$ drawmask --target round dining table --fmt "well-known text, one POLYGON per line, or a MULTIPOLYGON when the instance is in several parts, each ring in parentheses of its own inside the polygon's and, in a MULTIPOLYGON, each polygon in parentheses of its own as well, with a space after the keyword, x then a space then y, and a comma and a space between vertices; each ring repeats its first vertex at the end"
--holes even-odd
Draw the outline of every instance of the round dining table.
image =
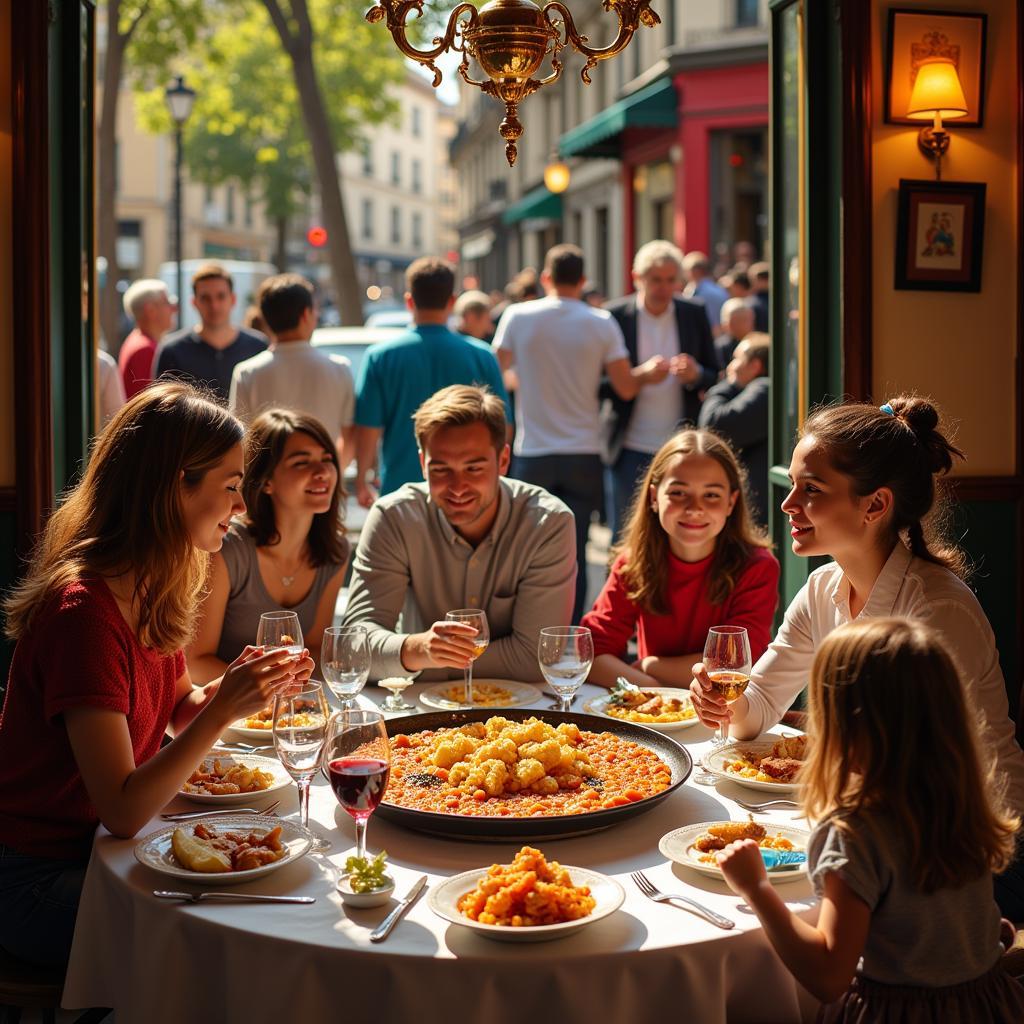
MULTIPOLYGON (((495 941, 434 915, 425 895, 415 902, 385 941, 373 945, 368 936, 422 874, 430 887, 459 872, 510 862, 522 843, 457 840, 415 832, 376 816, 370 819, 367 844, 371 853, 384 850, 397 887, 389 904, 369 910, 344 906, 335 887, 345 861, 354 851, 354 826, 322 779, 312 786, 310 827, 330 843, 329 851, 307 855, 236 891, 316 897, 314 904, 188 903, 157 899, 153 890, 183 888, 135 860, 136 842, 167 824, 156 818, 133 840, 118 839, 99 828, 84 886, 63 998, 64 1008, 113 1007, 118 1024, 250 1024, 344 1021, 348 1024, 398 1024, 666 1024, 671 1021, 784 1024, 814 1019, 818 1004, 792 977, 774 951, 751 909, 720 880, 668 861, 658 850, 661 836, 686 824, 748 817, 735 800, 769 797, 729 780, 702 786, 692 777, 650 810, 603 830, 571 838, 533 842, 549 859, 602 872, 620 882, 627 896, 617 912, 554 941, 521 943, 495 941), (735 922, 734 930, 722 930, 677 903, 657 903, 643 895, 629 876, 639 869, 663 892, 684 894, 735 922)), ((800 916, 813 921, 817 905, 805 873, 778 885, 779 895, 800 916)), ((667 734, 688 749, 697 767, 712 735, 700 724, 667 734)), ((764 824, 808 827, 794 810, 758 813, 764 824)), ((297 818, 296 791, 291 787, 278 808, 279 815, 297 818)), ((381 703, 385 693, 371 685, 359 701, 381 703)), ((604 691, 587 684, 572 709, 604 691)), ((200 809, 180 798, 167 811, 200 809)), ((536 709, 552 705, 538 685, 536 709)))

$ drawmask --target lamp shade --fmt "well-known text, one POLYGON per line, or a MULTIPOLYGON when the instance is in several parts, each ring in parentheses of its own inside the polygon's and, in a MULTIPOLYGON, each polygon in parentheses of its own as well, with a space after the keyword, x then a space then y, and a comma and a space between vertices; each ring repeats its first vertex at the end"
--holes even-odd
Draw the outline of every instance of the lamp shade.
POLYGON ((557 194, 564 192, 568 188, 570 181, 570 169, 565 163, 555 162, 545 168, 543 176, 544 183, 550 192, 557 194))
POLYGON ((182 125, 190 116, 196 95, 195 91, 185 85, 182 76, 177 76, 174 85, 165 90, 165 98, 173 119, 178 125, 182 125))
POLYGON ((964 117, 968 112, 965 97, 955 65, 949 60, 937 59, 924 62, 919 67, 906 114, 908 118, 918 120, 931 120, 936 114, 943 119, 964 117))

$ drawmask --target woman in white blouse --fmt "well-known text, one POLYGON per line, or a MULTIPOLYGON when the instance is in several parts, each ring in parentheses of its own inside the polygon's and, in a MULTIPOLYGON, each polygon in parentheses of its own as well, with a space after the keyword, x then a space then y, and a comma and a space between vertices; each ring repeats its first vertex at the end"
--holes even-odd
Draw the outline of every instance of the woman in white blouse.
MULTIPOLYGON (((709 727, 729 721, 733 737, 747 740, 776 725, 807 683, 811 662, 821 641, 838 626, 860 617, 901 616, 927 622, 940 633, 955 660, 971 708, 981 711, 983 752, 994 759, 1011 809, 1024 815, 1024 754, 1016 742, 993 632, 977 598, 964 581, 966 559, 957 548, 942 543, 932 527, 936 518, 935 477, 951 470, 954 455, 963 458, 938 429, 938 413, 926 399, 901 395, 880 407, 852 403, 821 409, 808 419, 789 465, 792 488, 780 508, 789 516, 793 552, 803 556, 827 556, 835 560, 814 571, 788 608, 777 636, 755 666, 745 695, 728 707, 712 690, 702 665, 696 665, 691 690, 698 716, 709 727)), ((1019 861, 996 881, 996 896, 1005 916, 1024 921, 1024 864, 1019 861)))

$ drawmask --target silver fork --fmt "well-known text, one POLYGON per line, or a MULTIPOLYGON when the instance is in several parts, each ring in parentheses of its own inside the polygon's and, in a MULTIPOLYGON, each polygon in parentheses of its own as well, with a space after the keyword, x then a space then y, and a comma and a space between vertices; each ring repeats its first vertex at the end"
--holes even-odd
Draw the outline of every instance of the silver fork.
POLYGON ((740 806, 750 811, 762 811, 770 808, 791 809, 800 809, 801 805, 793 800, 783 799, 775 799, 766 801, 759 803, 751 803, 737 798, 735 801, 740 806))
POLYGON ((168 813, 161 814, 161 819, 169 821, 184 821, 204 817, 227 815, 254 815, 271 816, 281 801, 276 800, 265 808, 261 809, 242 807, 234 807, 211 810, 168 813))
POLYGON ((675 894, 664 894, 652 884, 642 871, 631 872, 631 878, 640 890, 642 894, 656 902, 677 901, 682 903, 711 923, 723 929, 729 930, 735 928, 735 922, 720 915, 690 898, 686 896, 675 894))

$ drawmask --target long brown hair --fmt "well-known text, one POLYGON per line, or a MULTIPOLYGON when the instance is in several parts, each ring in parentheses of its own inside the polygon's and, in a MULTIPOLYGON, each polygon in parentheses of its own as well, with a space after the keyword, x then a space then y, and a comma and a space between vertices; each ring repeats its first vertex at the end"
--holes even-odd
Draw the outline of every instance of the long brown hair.
POLYGON ((815 657, 810 676, 808 733, 814 738, 801 776, 805 814, 816 821, 830 815, 840 828, 850 829, 854 819, 880 836, 897 822, 911 881, 924 892, 962 885, 989 870, 1002 871, 1012 859, 1019 820, 1005 811, 993 770, 983 771, 977 736, 954 663, 936 633, 921 623, 894 618, 860 620, 840 627, 826 638, 815 657))
POLYGON ((181 486, 193 490, 230 449, 243 440, 244 428, 237 419, 194 387, 180 382, 159 382, 142 391, 119 410, 96 439, 84 476, 51 516, 36 547, 27 576, 4 601, 6 635, 15 641, 26 633, 38 612, 57 594, 86 574, 113 576, 132 570, 136 579, 133 603, 138 612, 137 634, 141 643, 168 655, 181 648, 191 637, 196 607, 207 574, 209 556, 194 546, 185 524, 180 496, 181 486))
POLYGON ((723 467, 731 493, 738 493, 735 505, 716 541, 714 557, 708 579, 708 599, 713 606, 723 603, 730 595, 742 571, 756 548, 771 548, 771 540, 753 524, 748 507, 746 474, 728 443, 712 431, 703 429, 684 429, 668 440, 653 457, 643 481, 636 491, 622 542, 613 549, 612 558, 625 554, 623 574, 627 584, 629 599, 651 614, 668 614, 669 541, 650 499, 651 489, 659 486, 675 456, 695 454, 711 458, 723 467))
POLYGON ((329 510, 315 515, 307 540, 313 566, 344 563, 349 551, 342 524, 341 503, 345 495, 336 449, 326 428, 313 416, 292 410, 278 408, 264 411, 252 422, 249 432, 249 454, 242 490, 247 509, 243 522, 258 546, 273 546, 280 542, 272 499, 264 490, 282 458, 286 443, 293 434, 301 432, 307 435, 328 452, 337 472, 336 483, 329 510))
POLYGON ((854 494, 863 497, 885 486, 893 492, 893 537, 902 540, 915 556, 947 568, 965 579, 970 572, 965 553, 944 538, 948 507, 937 479, 951 471, 954 457, 965 458, 938 429, 940 415, 930 400, 912 395, 898 395, 880 407, 852 402, 817 409, 807 420, 800 436, 812 436, 826 451, 835 468, 850 478, 854 494))

